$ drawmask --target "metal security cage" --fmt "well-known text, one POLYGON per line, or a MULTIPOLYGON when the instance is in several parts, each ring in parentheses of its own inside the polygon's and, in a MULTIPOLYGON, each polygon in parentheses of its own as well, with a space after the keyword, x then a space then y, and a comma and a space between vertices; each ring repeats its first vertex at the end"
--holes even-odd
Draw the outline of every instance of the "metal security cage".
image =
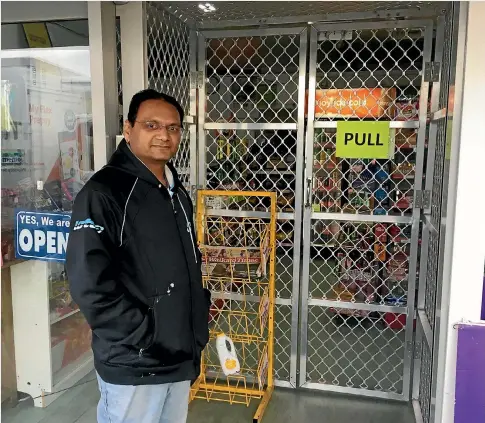
POLYGON ((435 411, 438 386, 437 366, 439 357, 442 352, 438 349, 440 336, 440 318, 442 307, 442 292, 444 243, 446 225, 442 224, 446 217, 447 199, 451 142, 451 127, 453 122, 454 94, 458 33, 458 22, 460 7, 457 3, 449 3, 437 20, 437 27, 434 52, 434 61, 436 68, 431 94, 427 162, 423 194, 421 198, 423 211, 421 218, 422 226, 422 238, 419 268, 420 281, 417 298, 417 320, 414 350, 414 371, 412 397, 417 420, 425 423, 438 421, 435 411))
MULTIPOLYGON (((198 2, 147 2, 145 6, 146 85, 176 96, 188 114, 183 140, 175 163, 194 198, 196 189, 277 192, 274 376, 276 386, 315 389, 408 401, 413 398, 417 420, 434 422, 432 404, 436 389, 436 314, 439 309, 442 242, 438 224, 442 216, 443 178, 447 131, 446 107, 453 60, 455 17, 459 5, 442 2, 215 2, 215 10, 203 11, 198 2), (335 154, 337 125, 341 122, 388 122, 394 144, 393 158, 376 160, 340 159, 335 154), (345 109, 343 102, 361 96, 362 105, 345 109)), ((227 212, 238 218, 266 217, 268 205, 239 198, 227 212)))

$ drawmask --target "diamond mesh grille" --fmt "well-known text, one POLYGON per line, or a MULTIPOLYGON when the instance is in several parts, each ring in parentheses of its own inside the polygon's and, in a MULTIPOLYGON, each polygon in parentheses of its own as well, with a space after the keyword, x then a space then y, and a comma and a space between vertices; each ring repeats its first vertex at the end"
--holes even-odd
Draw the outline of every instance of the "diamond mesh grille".
POLYGON ((314 213, 337 213, 375 216, 375 221, 312 219, 310 227, 309 302, 306 380, 325 385, 385 392, 404 396, 405 328, 411 249, 418 246, 411 244, 412 223, 379 223, 383 216, 412 218, 418 143, 418 125, 426 27, 355 29, 349 23, 348 29, 318 32, 316 58, 315 127, 312 158, 312 208, 314 213), (402 122, 403 128, 391 130, 394 147, 392 159, 381 160, 365 159, 341 159, 336 157, 336 130, 334 120, 402 122), (401 306, 402 315, 385 310, 401 306))
POLYGON ((395 137, 400 139, 393 159, 389 160, 341 159, 336 157, 336 129, 316 129, 313 148, 313 184, 312 204, 314 212, 323 212, 410 216, 412 212, 416 159, 417 130, 410 130, 405 134, 399 134, 395 137))
POLYGON ((290 306, 276 304, 275 308, 274 342, 274 354, 275 358, 274 363, 274 372, 276 380, 285 381, 290 381, 291 347, 291 321, 292 311, 290 306))
POLYGON ((437 281, 439 265, 439 235, 431 231, 429 235, 428 250, 427 273, 425 276, 425 302, 424 307, 427 318, 431 326, 432 330, 434 330, 435 317, 436 311, 436 301, 437 281))
POLYGON ((277 244, 276 259, 276 272, 277 276, 276 283, 276 298, 291 299, 292 297, 293 281, 293 262, 294 236, 295 222, 292 220, 278 220, 276 227, 276 240, 277 244))
POLYGON ((430 413, 431 395, 432 373, 432 355, 431 351, 427 345, 426 342, 422 342, 421 363, 420 377, 419 396, 419 402, 421 411, 423 418, 424 423, 430 423, 430 413))
POLYGON ((389 301, 406 302, 408 289, 409 264, 411 225, 403 225, 379 223, 345 222, 314 220, 312 224, 311 238, 312 254, 310 265, 309 298, 357 303, 387 305, 389 301))
MULTIPOLYGON (((247 36, 242 32, 240 37, 211 38, 205 39, 206 57, 205 64, 205 123, 216 124, 219 129, 206 129, 205 137, 206 186, 210 189, 256 191, 273 191, 277 193, 277 211, 288 214, 287 219, 277 220, 276 297, 285 300, 292 299, 293 283, 293 266, 294 254, 301 254, 294 251, 295 211, 295 199, 297 179, 296 170, 297 130, 283 128, 287 125, 297 123, 300 61, 300 35, 273 35, 247 36), (230 124, 278 124, 281 129, 225 129, 230 124)), ((275 376, 277 380, 290 381, 291 349, 291 329, 292 311, 291 306, 278 304, 275 310, 275 376)), ((228 203, 216 205, 221 209, 229 209, 237 212, 250 211, 269 213, 269 204, 265 199, 234 196, 228 203)))
POLYGON ((311 235, 312 255, 310 259, 309 290, 309 300, 334 300, 334 306, 329 308, 313 306, 309 307, 307 379, 314 382, 331 385, 389 392, 400 394, 402 390, 404 347, 404 335, 403 316, 362 309, 358 304, 401 305, 406 303, 410 244, 410 225, 355 222, 345 222, 313 220, 311 235), (350 302, 355 304, 355 308, 347 308, 350 302))
MULTIPOLYGON (((439 230, 441 220, 442 194, 445 157, 446 153, 447 133, 447 124, 446 119, 441 119, 438 123, 434 161, 433 180, 431 204, 431 222, 436 230, 439 230)), ((448 106, 448 102, 450 78, 449 72, 452 52, 452 41, 450 36, 446 36, 446 34, 451 34, 452 28, 452 14, 448 12, 445 22, 445 36, 443 48, 443 60, 441 82, 440 87, 439 110, 448 106)))
MULTIPOLYGON (((379 120, 402 121, 417 121, 423 58, 425 28, 406 28, 402 29, 351 30, 351 38, 335 40, 331 33, 319 33, 316 68, 316 120, 379 120)), ((365 214, 410 216, 412 212, 416 159, 417 129, 402 129, 392 130, 395 152, 393 160, 344 160, 336 157, 336 129, 316 129, 313 147, 313 209, 317 212, 335 212, 365 214)))
POLYGON ((241 122, 275 123, 288 122, 296 122, 297 112, 299 57, 299 35, 278 35, 276 36, 263 36, 211 39, 207 40, 207 56, 206 67, 207 83, 206 90, 207 94, 206 117, 209 122, 225 121, 234 123, 241 122))
MULTIPOLYGON (((396 330, 389 328, 383 317, 376 313, 371 317, 364 320, 349 316, 337 314, 335 309, 328 309, 317 306, 311 306, 309 310, 309 337, 307 365, 307 380, 318 383, 346 387, 397 393, 402 393, 402 382, 404 351, 404 329, 396 330)), ((346 310, 353 313, 359 310, 346 310)))
MULTIPOLYGON (((168 12, 155 2, 147 2, 146 10, 147 16, 147 31, 148 83, 149 87, 172 96, 179 102, 187 115, 189 111, 190 70, 189 29, 183 22, 168 12)), ((190 184, 190 146, 189 133, 185 127, 177 155, 174 159, 174 164, 185 187, 188 188, 190 184)))
MULTIPOLYGON (((446 119, 440 119, 436 124, 435 154, 433 158, 433 166, 432 175, 427 175, 427 178, 432 178, 431 199, 431 211, 430 222, 433 228, 429 232, 429 237, 427 255, 427 272, 420 280, 424 280, 425 286, 424 310, 434 337, 436 329, 435 325, 438 302, 439 281, 438 277, 442 263, 440 256, 440 244, 441 220, 443 213, 443 187, 445 168, 447 141, 447 136, 450 136, 446 119)), ((418 398, 424 423, 430 423, 431 397, 432 399, 433 359, 434 346, 423 341, 420 373, 419 394, 418 398)), ((441 69, 440 90, 438 102, 438 110, 447 107, 449 95, 451 57, 453 53, 452 37, 453 31, 453 17, 452 8, 448 5, 445 17, 443 55, 441 69)))
MULTIPOLYGON (((380 118, 384 120, 405 120, 400 112, 401 101, 412 102, 418 99, 423 65, 424 28, 405 28, 399 29, 353 30, 351 40, 333 40, 330 34, 322 33, 323 40, 319 42, 317 54, 317 89, 350 90, 350 92, 338 91, 332 94, 340 101, 333 103, 335 109, 333 114, 340 119, 359 119, 380 118), (351 111, 341 105, 349 102, 346 96, 351 93, 358 96, 361 103, 351 111), (364 87, 370 91, 363 95, 354 91, 364 87), (371 88, 381 88, 375 91, 371 88)), ((331 112, 324 115, 326 119, 334 119, 331 112)))
MULTIPOLYGON (((282 130, 283 131, 214 130, 207 133, 206 140, 207 183, 209 188, 216 189, 234 189, 250 191, 274 191, 278 193, 277 206, 279 211, 293 213, 295 205, 296 163, 296 135, 294 131, 282 130)), ((238 210, 248 210, 265 211, 265 206, 261 204, 250 204, 245 200, 237 205, 238 210)))

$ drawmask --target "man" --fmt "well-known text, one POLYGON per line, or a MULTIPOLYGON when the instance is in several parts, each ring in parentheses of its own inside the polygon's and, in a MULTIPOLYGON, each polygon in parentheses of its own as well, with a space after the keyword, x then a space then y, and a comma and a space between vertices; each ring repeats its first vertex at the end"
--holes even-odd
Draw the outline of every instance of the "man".
POLYGON ((176 153, 180 142, 184 112, 176 99, 150 89, 135 94, 130 104, 128 118, 124 126, 124 139, 107 165, 93 176, 78 195, 74 203, 67 254, 67 271, 73 296, 94 332, 92 344, 101 397, 98 407, 98 423, 181 423, 186 421, 190 383, 198 377, 200 370, 200 355, 208 340, 208 321, 210 293, 202 287, 200 251, 197 247, 192 219, 193 206, 170 161, 176 153))

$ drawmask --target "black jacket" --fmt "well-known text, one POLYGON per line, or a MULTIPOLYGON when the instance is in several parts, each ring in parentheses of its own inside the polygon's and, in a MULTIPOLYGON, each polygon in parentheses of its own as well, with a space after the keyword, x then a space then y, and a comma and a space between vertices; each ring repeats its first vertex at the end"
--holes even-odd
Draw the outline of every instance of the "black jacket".
POLYGON ((201 260, 193 226, 193 206, 173 167, 167 164, 174 183, 172 199, 167 190, 135 155, 123 140, 108 164, 91 178, 75 199, 67 252, 67 271, 72 296, 93 330, 92 344, 96 369, 103 380, 109 383, 127 385, 157 384, 196 379, 200 372, 200 355, 208 340, 208 318, 211 294, 202 287, 201 260))

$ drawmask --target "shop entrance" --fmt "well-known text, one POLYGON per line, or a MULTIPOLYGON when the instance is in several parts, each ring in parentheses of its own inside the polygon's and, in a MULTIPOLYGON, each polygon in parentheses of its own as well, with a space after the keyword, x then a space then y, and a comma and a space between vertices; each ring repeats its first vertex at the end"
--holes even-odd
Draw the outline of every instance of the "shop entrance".
MULTIPOLYGON (((312 389, 406 401, 415 400, 416 412, 427 422, 431 420, 436 377, 433 357, 434 315, 437 309, 440 238, 436 225, 441 215, 441 205, 446 116, 435 113, 446 105, 452 59, 443 55, 444 34, 452 34, 455 10, 448 4, 437 9, 406 9, 400 2, 391 8, 376 2, 370 12, 355 4, 353 11, 305 17, 291 16, 286 9, 263 18, 267 5, 258 12, 245 3, 219 4, 222 15, 212 20, 190 11, 193 5, 165 2, 164 9, 150 1, 147 5, 148 85, 180 97, 189 115, 187 132, 175 163, 186 172, 184 181, 194 194, 197 189, 276 191, 278 196, 274 384, 286 387, 312 389), (354 148, 344 148, 354 140, 354 148)), ((235 217, 259 217, 265 214, 266 205, 242 200, 229 211, 235 217)))
MULTIPOLYGON (((403 396, 409 386, 415 277, 408 269, 416 266, 419 210, 411 206, 422 175, 425 130, 419 131, 420 122, 426 122, 428 83, 424 81, 424 63, 431 61, 432 22, 401 22, 328 25, 306 28, 204 32, 199 42, 199 70, 204 73, 199 113, 206 118, 199 130, 199 151, 206 151, 199 164, 199 183, 213 189, 276 190, 279 196, 279 288, 278 293, 279 327, 285 335, 286 344, 279 342, 277 375, 281 381, 300 386, 349 392, 356 390, 388 397, 403 396), (395 144, 393 157, 385 160, 359 159, 347 160, 336 157, 336 122, 341 121, 389 121, 395 144), (344 94, 364 105, 344 107, 344 94), (314 104, 335 103, 335 98, 343 104, 328 106, 329 112, 314 104), (300 334, 296 329, 301 304, 300 334), (305 103, 307 88, 309 107, 305 103), (301 360, 297 365, 297 350, 301 360)), ((258 205, 240 204, 238 213, 258 212, 258 205)))
MULTIPOLYGON (((199 151, 207 152, 199 156, 199 184, 207 188, 276 191, 278 195, 278 263, 276 376, 279 384, 404 400, 409 393, 412 351, 415 286, 415 272, 418 250, 420 209, 412 204, 422 187, 429 83, 425 75, 425 64, 432 61, 433 21, 404 21, 343 24, 323 24, 307 27, 222 31, 204 31, 199 38, 198 70, 203 81, 199 91, 199 151), (392 139, 392 153, 385 159, 339 158, 337 148, 337 122, 387 122, 392 139)), ((259 212, 263 205, 240 203, 234 215, 248 215, 259 212)))

